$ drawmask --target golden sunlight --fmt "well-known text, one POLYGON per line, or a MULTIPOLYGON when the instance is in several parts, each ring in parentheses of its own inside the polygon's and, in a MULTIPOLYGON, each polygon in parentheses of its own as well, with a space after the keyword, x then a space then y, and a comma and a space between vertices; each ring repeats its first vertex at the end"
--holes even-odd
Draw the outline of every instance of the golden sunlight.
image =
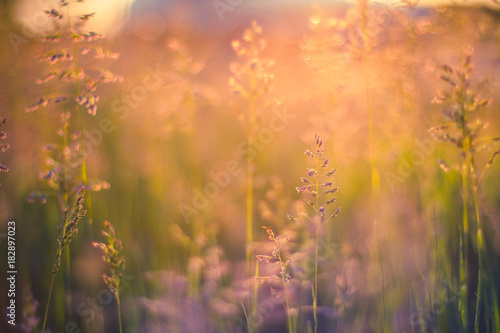
MULTIPOLYGON (((114 35, 120 32, 121 28, 125 25, 130 16, 131 7, 135 0, 89 0, 77 4, 71 7, 71 15, 73 16, 86 14, 96 12, 94 18, 88 22, 88 28, 95 31, 109 35, 114 35)), ((47 32, 52 28, 52 24, 43 11, 59 7, 59 0, 20 0, 15 3, 15 19, 20 22, 29 34, 34 34, 39 35, 47 32)), ((64 14, 68 9, 63 9, 64 14)))
POLYGON ((0 257, 7 282, 1 284, 0 308, 4 309, 0 332, 130 333, 410 333, 500 333, 500 0, 489 0, 483 5, 469 1, 394 0, 317 0, 235 0, 0 0, 0 81, 0 257))

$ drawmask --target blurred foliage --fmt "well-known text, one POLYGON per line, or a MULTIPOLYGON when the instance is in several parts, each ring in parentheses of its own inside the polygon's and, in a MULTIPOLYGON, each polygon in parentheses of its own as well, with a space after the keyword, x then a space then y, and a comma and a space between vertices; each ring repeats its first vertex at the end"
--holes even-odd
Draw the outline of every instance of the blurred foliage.
MULTIPOLYGON (((492 100, 481 105, 482 136, 495 139, 500 131, 498 86, 499 17, 497 9, 455 6, 427 7, 372 4, 361 11, 336 5, 303 9, 287 7, 268 13, 226 12, 243 22, 234 28, 221 22, 222 30, 196 30, 180 21, 172 22, 153 39, 141 37, 148 23, 153 30, 155 20, 138 17, 117 38, 98 41, 98 46, 119 52, 120 60, 107 63, 107 69, 124 77, 123 84, 102 87, 96 115, 83 117, 82 139, 86 144, 88 179, 106 179, 109 190, 92 193, 93 230, 76 234, 71 243, 71 277, 72 313, 64 317, 65 293, 63 274, 56 275, 48 322, 52 332, 61 332, 71 322, 84 332, 118 332, 116 308, 101 275, 108 271, 100 250, 93 247, 91 241, 106 243, 100 232, 106 220, 113 221, 127 265, 119 282, 123 332, 246 332, 249 326, 256 332, 286 332, 292 325, 298 333, 313 329, 316 311, 319 332, 460 332, 458 305, 459 236, 464 204, 473 212, 474 201, 462 201, 462 176, 450 164, 449 172, 442 171, 439 160, 460 161, 460 149, 433 139, 426 130, 443 123, 443 106, 431 103, 451 84, 440 79, 443 69, 455 68, 465 54, 471 54, 471 80, 478 83, 486 76, 491 81, 483 87, 492 100), (342 206, 342 213, 322 227, 318 237, 286 216, 308 216, 296 187, 307 166, 303 152, 314 143, 315 133, 323 138, 324 157, 336 171, 333 185, 341 193, 335 205, 342 206), (243 60, 233 53, 243 46, 232 41, 241 38, 255 15, 267 46, 254 44, 265 63, 259 71, 273 64, 272 89, 265 90, 271 100, 280 97, 280 104, 260 105, 250 143, 240 123, 243 107, 248 107, 230 87, 239 88, 231 77, 253 68, 252 58, 241 69, 229 64, 243 60), (273 257, 277 243, 282 266, 261 262, 258 267, 259 285, 255 310, 250 305, 255 279, 249 277, 245 257, 248 246, 258 255, 273 257), (251 154, 253 173, 253 244, 246 244, 246 167, 251 154), (377 221, 373 217, 369 143, 370 139, 380 178, 377 221), (369 137, 365 82, 358 54, 365 44, 370 48, 363 61, 369 70, 373 136, 369 137), (314 260, 315 237, 318 243, 318 281, 313 284, 314 260), (317 311, 313 310, 312 286, 317 285, 317 311), (284 304, 285 287, 289 303, 284 304), (140 18, 142 31, 136 33, 140 18)), ((6 234, 6 220, 17 221, 18 320, 28 332, 43 318, 62 213, 54 196, 30 204, 30 194, 39 187, 39 174, 48 160, 43 145, 56 140, 60 117, 42 108, 29 114, 23 111, 39 98, 42 87, 34 83, 44 73, 35 57, 43 47, 39 39, 25 36, 20 26, 10 22, 12 1, 1 1, 2 29, 27 39, 15 48, 7 37, 0 40, 0 116, 8 119, 4 127, 10 148, 0 155, 0 163, 11 170, 0 175, 0 233, 6 234)), ((479 210, 488 249, 489 289, 500 293, 500 192, 498 185, 500 168, 497 160, 485 173, 478 191, 479 210)), ((494 332, 496 322, 493 296, 484 294, 480 332, 494 332)), ((474 240, 469 259, 469 310, 474 308, 479 265, 474 240)), ((476 157, 478 165, 488 164, 491 154, 476 157)), ((84 61, 90 74, 97 69, 92 59, 84 61)), ((72 129, 80 129, 79 116, 72 115, 72 129)), ((267 88, 271 77, 261 76, 267 88)), ((470 224, 476 223, 475 214, 470 214, 470 224)), ((0 293, 5 296, 6 286, 1 284, 0 293)), ((477 95, 470 102, 484 100, 477 95)))

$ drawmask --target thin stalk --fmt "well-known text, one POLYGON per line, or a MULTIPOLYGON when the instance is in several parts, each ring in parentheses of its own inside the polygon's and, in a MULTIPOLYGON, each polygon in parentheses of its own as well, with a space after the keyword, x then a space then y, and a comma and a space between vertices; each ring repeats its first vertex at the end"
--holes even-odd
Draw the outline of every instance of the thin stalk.
MULTIPOLYGON (((247 161, 247 182, 246 203, 247 209, 246 214, 247 230, 246 228, 247 236, 247 240, 246 238, 247 243, 246 254, 247 263, 250 268, 251 258, 251 249, 250 247, 253 240, 252 232, 253 228, 253 177, 252 158, 250 154, 248 154, 247 161)), ((250 148, 253 140, 249 137, 247 141, 250 148)))
MULTIPOLYGON (((70 256, 69 245, 65 254, 64 284, 65 292, 65 317, 70 317, 72 312, 71 307, 72 303, 71 286, 71 281, 70 283, 71 275, 70 256)), ((69 190, 69 183, 68 158, 64 153, 64 180, 62 192, 63 202, 62 213, 68 206, 69 190)), ((68 146, 68 136, 69 124, 67 124, 65 118, 63 125, 63 149, 66 149, 68 146)))
MULTIPOLYGON (((476 304, 475 323, 475 327, 474 331, 475 333, 479 333, 480 305, 480 304, 482 300, 482 269, 480 268, 478 272, 478 277, 477 298, 476 304)), ((481 260, 481 252, 479 252, 479 260, 481 260)))
MULTIPOLYGON (((246 227, 247 237, 246 258, 248 273, 250 275, 252 263, 253 224, 253 179, 254 175, 253 164, 253 158, 251 154, 247 154, 247 180, 246 203, 246 227)), ((250 83, 249 112, 248 117, 247 140, 248 147, 252 147, 256 128, 256 105, 258 96, 257 93, 257 83, 255 73, 251 70, 249 75, 250 83)), ((253 299, 249 301, 252 303, 252 310, 256 311, 257 307, 258 287, 254 289, 253 299)), ((253 50, 257 50, 254 41, 252 46, 253 50)), ((258 272, 258 264, 256 261, 256 272, 258 272)), ((254 51, 256 57, 258 51, 254 51)))
POLYGON ((457 303, 458 309, 459 327, 459 331, 462 332, 464 331, 462 313, 461 311, 463 306, 461 305, 465 302, 464 298, 464 294, 466 297, 466 293, 464 293, 465 288, 462 288, 464 284, 464 259, 463 230, 463 225, 459 223, 458 228, 458 239, 459 243, 458 247, 459 259, 459 271, 458 282, 460 294, 457 303))
POLYGON ((68 245, 65 252, 65 284, 64 282, 65 288, 66 308, 66 312, 69 318, 72 316, 72 302, 71 285, 71 281, 70 252, 70 248, 68 245))
MULTIPOLYGON (((377 220, 377 203, 380 191, 379 182, 379 176, 375 161, 374 144, 375 139, 374 128, 374 119, 370 91, 370 80, 369 71, 367 63, 367 51, 364 51, 362 60, 363 64, 363 72, 365 83, 365 93, 367 113, 368 117, 369 151, 370 159, 371 179, 373 199, 372 206, 374 219, 377 220)), ((385 332, 386 309, 385 294, 385 284, 384 261, 379 235, 377 234, 378 251, 382 284, 383 327, 383 332, 385 332)), ((379 232, 377 228, 375 232, 379 232)))
MULTIPOLYGON (((79 115, 81 120, 80 124, 82 136, 81 139, 82 159, 82 182, 86 189, 88 184, 87 173, 87 162, 85 152, 85 146, 83 143, 84 139, 83 138, 84 125, 82 112, 80 107, 78 107, 79 115)), ((91 198, 90 193, 87 188, 85 201, 86 202, 88 219, 89 231, 90 240, 93 241, 93 220, 91 198)), ((79 88, 77 88, 77 92, 79 95, 79 88)), ((77 87, 79 86, 77 83, 77 87)), ((78 78, 77 81, 78 83, 78 78)))
POLYGON ((247 326, 248 333, 253 333, 252 328, 250 323, 249 318, 243 303, 241 303, 245 317, 246 318, 247 326))
MULTIPOLYGON (((315 268, 314 281, 313 304, 314 330, 314 333, 317 333, 318 324, 317 313, 317 306, 318 284, 318 241, 320 224, 314 227, 316 228, 315 233, 315 268)), ((319 173, 316 178, 316 194, 317 192, 315 209, 317 213, 319 210, 319 189, 320 191, 319 184, 319 173)), ((320 166, 320 158, 316 152, 316 172, 320 173, 319 172, 320 166)))
POLYGON ((259 283, 257 279, 259 275, 259 263, 260 262, 256 261, 254 279, 253 301, 253 307, 252 309, 254 314, 257 313, 258 294, 258 283, 259 283))
POLYGON ((379 176, 375 161, 374 144, 375 140, 374 127, 374 117, 372 108, 372 104, 370 90, 370 80, 369 67, 367 63, 367 56, 365 53, 362 60, 363 64, 363 73, 365 84, 365 94, 368 122, 369 148, 371 175, 372 190, 375 196, 379 196, 379 176))
POLYGON ((437 223, 435 215, 435 207, 433 207, 433 220, 434 224, 435 242, 435 258, 434 277, 434 288, 437 289, 437 283, 438 283, 437 279, 437 275, 439 264, 439 240, 438 236, 437 223))
MULTIPOLYGON (((292 322, 291 318, 290 317, 290 308, 289 304, 288 295, 285 277, 286 272, 282 269, 282 275, 281 273, 283 286, 284 287, 285 297, 286 306, 287 316, 288 325, 289 333, 293 333, 292 322)), ((281 263, 281 257, 279 254, 279 260, 281 263)))
MULTIPOLYGON (((495 286, 495 282, 493 279, 489 279, 489 282, 491 286, 492 294, 493 309, 494 323, 493 328, 494 326, 493 332, 498 333, 500 333, 500 310, 495 286)), ((493 277, 493 273, 491 271, 491 266, 489 269, 490 276, 493 277)))
MULTIPOLYGON (((379 174, 376 165, 375 160, 374 143, 375 145, 374 122, 374 117, 370 93, 370 76, 368 62, 368 57, 370 52, 368 42, 369 42, 368 27, 368 14, 369 0, 358 2, 361 18, 361 30, 363 39, 363 43, 361 57, 363 74, 365 83, 365 95, 368 120, 369 148, 370 159, 371 179, 373 197, 372 206, 375 224, 378 218, 378 213, 377 209, 378 205, 378 199, 380 191, 379 178, 379 174)), ((382 324, 383 332, 385 332, 386 313, 385 290, 384 260, 379 237, 377 234, 378 251, 382 284, 382 295, 383 317, 382 324)))
POLYGON ((188 132, 189 148, 191 151, 192 157, 191 164, 191 184, 196 187, 200 188, 202 183, 202 176, 200 156, 199 151, 198 138, 197 133, 195 129, 195 115, 197 110, 196 105, 194 98, 191 94, 186 94, 185 101, 187 105, 188 114, 190 126, 190 130, 188 132))
POLYGON ((122 333, 122 327, 121 312, 120 297, 118 292, 115 292, 116 304, 117 308, 117 312, 119 327, 119 332, 122 333))
POLYGON ((318 276, 318 232, 316 232, 315 249, 315 280, 314 284, 313 303, 313 311, 315 327, 314 332, 317 333, 318 322, 317 317, 317 296, 318 276))
MULTIPOLYGON (((293 328, 292 321, 289 314, 290 310, 288 295, 288 293, 286 283, 286 269, 283 262, 281 255, 281 250, 278 250, 277 252, 278 260, 279 264, 280 262, 280 266, 281 278, 284 290, 285 296, 285 303, 283 303, 283 301, 280 297, 279 299, 286 311, 288 327, 289 333, 293 333, 293 328)), ((278 246, 280 246, 279 243, 278 246)))
POLYGON ((461 115, 460 120, 463 138, 462 143, 464 158, 462 166, 462 184, 463 218, 462 246, 460 274, 462 289, 461 296, 459 300, 459 308, 462 325, 464 325, 465 332, 469 332, 468 293, 468 268, 469 238, 468 200, 469 183, 468 185, 469 168, 472 164, 472 158, 470 150, 471 143, 468 131, 467 118, 466 111, 463 106, 465 101, 464 93, 462 92, 459 97, 460 113, 461 115))
POLYGON ((53 287, 55 276, 55 274, 53 274, 50 286, 48 298, 45 312, 43 325, 42 329, 42 333, 46 332, 45 331, 46 324, 48 313, 50 303, 53 287))
MULTIPOLYGON (((69 245, 65 254, 65 277, 64 281, 65 293, 65 299, 66 303, 65 312, 70 317, 72 313, 71 276, 71 265, 70 267, 71 260, 70 256, 69 245)), ((73 49, 74 64, 75 68, 77 92, 79 83, 78 78, 77 60, 77 56, 76 49, 74 43, 72 43, 73 49)), ((68 27, 71 36, 72 32, 70 9, 70 4, 67 5, 68 27)), ((68 137, 69 123, 68 126, 65 126, 64 141, 64 146, 67 147, 68 145, 68 137)), ((65 206, 67 206, 68 196, 67 192, 64 194, 65 206)), ((65 172, 65 181, 68 181, 68 171, 66 165, 65 172)), ((83 168, 85 168, 85 163, 83 163, 83 168)), ((82 138, 83 136, 83 129, 82 131, 82 138)), ((64 162, 67 162, 66 158, 64 162)))
MULTIPOLYGON (((190 126, 188 133, 188 148, 192 158, 190 162, 190 183, 193 188, 202 188, 202 175, 197 134, 195 128, 195 115, 197 110, 195 100, 190 92, 186 91, 184 94, 184 101, 186 105, 188 119, 190 126)), ((192 231, 195 239, 197 238, 197 235, 208 235, 214 242, 211 244, 216 245, 216 240, 212 229, 207 229, 206 220, 208 222, 207 211, 203 210, 202 215, 194 220, 192 231)), ((196 270, 194 274, 189 273, 193 297, 199 300, 199 290, 201 275, 199 270, 196 270)), ((191 242, 191 256, 201 256, 203 249, 198 244, 197 242, 191 242)))
MULTIPOLYGON (((252 159, 249 153, 247 161, 247 195, 246 199, 247 209, 247 213, 246 217, 247 221, 247 238, 246 257, 248 273, 249 275, 251 271, 252 260, 251 255, 252 251, 251 249, 251 245, 253 241, 252 235, 253 223, 253 180, 252 159)), ((253 297, 250 301, 252 305, 252 310, 256 310, 257 304, 257 298, 256 289, 254 286, 254 293, 253 297)), ((250 133, 248 138, 249 146, 250 148, 250 142, 252 142, 250 133)), ((256 266, 256 271, 258 270, 258 266, 256 266)))
MULTIPOLYGON (((247 250, 246 252, 247 262, 250 267, 252 257, 250 245, 252 244, 253 240, 253 178, 254 174, 253 167, 253 157, 250 153, 247 156, 247 187, 246 200, 247 210, 246 214, 247 226, 247 250)), ((253 87, 250 100, 249 119, 249 123, 247 135, 247 141, 248 147, 252 147, 254 140, 254 133, 256 125, 256 121, 255 108, 256 106, 255 81, 254 75, 252 75, 251 80, 251 86, 253 87)))
MULTIPOLYGON (((81 174, 82 182, 86 189, 86 198, 85 200, 87 208, 87 213, 89 228, 89 233, 90 239, 92 242, 93 236, 92 228, 93 222, 92 207, 90 193, 87 188, 88 183, 87 170, 87 163, 84 140, 84 124, 82 111, 80 106, 77 107, 80 119, 81 143, 80 145, 82 161, 82 169, 81 174)), ((76 78, 75 89, 76 96, 78 97, 81 93, 80 88, 79 72, 78 59, 78 55, 75 44, 76 43, 72 42, 73 64, 76 78)), ((68 28, 71 36, 73 32, 71 21, 70 8, 69 3, 67 6, 68 24, 68 28)))
POLYGON ((468 287, 467 280, 467 271, 468 235, 469 225, 468 218, 467 195, 468 188, 467 173, 467 169, 465 164, 462 169, 462 194, 463 208, 462 225, 460 237, 460 266, 459 277, 461 289, 461 293, 458 304, 459 308, 459 316, 461 319, 461 327, 468 333, 468 312, 467 291, 468 287))
MULTIPOLYGON (((462 289, 459 301, 459 309, 463 327, 467 333, 469 332, 468 290, 468 264, 469 242, 469 230, 468 207, 468 197, 469 185, 468 183, 469 169, 472 164, 472 158, 470 150, 471 146, 471 142, 470 138, 467 113, 464 106, 466 96, 463 88, 458 97, 459 114, 461 115, 459 120, 462 131, 462 151, 464 158, 462 166, 462 197, 463 205, 462 248, 460 274, 462 289)), ((464 79, 461 79, 461 84, 465 85, 464 79)))
MULTIPOLYGON (((482 284, 484 265, 482 256, 484 248, 483 245, 483 238, 482 225, 480 219, 480 215, 478 206, 477 191, 477 183, 473 187, 473 196, 476 216, 477 226, 477 238, 478 254, 479 266, 478 275, 477 298, 476 304, 475 323, 475 333, 479 333, 480 307, 481 302, 482 304, 482 284)), ((471 173, 473 172, 472 167, 470 163, 471 173)))
MULTIPOLYGON (((253 258, 252 257, 250 245, 252 244, 253 240, 253 178, 254 174, 253 169, 253 158, 251 154, 247 154, 247 192, 246 197, 247 211, 246 215, 247 229, 247 246, 246 257, 249 269, 253 258)), ((251 70, 249 76, 249 82, 250 87, 249 94, 249 112, 248 117, 247 140, 248 147, 252 147, 254 141, 257 124, 257 114, 256 116, 258 95, 257 86, 257 79, 254 70, 251 70)), ((253 37, 251 47, 254 58, 258 58, 258 47, 255 41, 255 36, 253 37)))

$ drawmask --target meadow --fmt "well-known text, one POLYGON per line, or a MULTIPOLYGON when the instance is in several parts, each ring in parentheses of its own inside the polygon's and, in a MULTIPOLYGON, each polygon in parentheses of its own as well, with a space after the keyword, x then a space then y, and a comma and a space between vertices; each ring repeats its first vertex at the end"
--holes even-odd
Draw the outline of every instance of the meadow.
POLYGON ((132 6, 132 13, 110 37, 91 28, 101 12, 83 6, 86 1, 67 0, 37 6, 34 21, 15 19, 15 1, 0 1, 0 192, 0 245, 2 278, 0 303, 5 312, 0 325, 1 332, 101 333, 122 332, 276 333, 377 332, 389 333, 446 332, 500 333, 500 134, 499 95, 500 7, 494 0, 481 6, 463 2, 423 6, 411 0, 391 4, 359 0, 355 3, 325 2, 315 5, 296 3, 260 7, 244 1, 183 2, 177 5, 132 6))

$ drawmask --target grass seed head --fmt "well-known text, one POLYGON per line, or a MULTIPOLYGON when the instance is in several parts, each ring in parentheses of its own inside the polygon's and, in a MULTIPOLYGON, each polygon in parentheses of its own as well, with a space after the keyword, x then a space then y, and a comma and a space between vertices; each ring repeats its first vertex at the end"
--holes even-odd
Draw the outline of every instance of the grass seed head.
POLYGON ((77 223, 86 215, 86 211, 83 206, 85 199, 86 192, 85 188, 81 188, 76 199, 75 203, 69 212, 68 206, 64 212, 63 223, 59 226, 58 247, 56 254, 56 259, 52 270, 52 274, 55 275, 58 271, 60 267, 61 263, 61 258, 64 250, 66 246, 70 244, 72 240, 78 232, 77 223))
POLYGON ((104 228, 102 231, 102 235, 106 238, 106 242, 95 242, 92 244, 103 252, 103 260, 110 265, 110 274, 104 274, 103 279, 107 286, 113 293, 117 293, 119 289, 121 280, 125 270, 125 257, 121 254, 123 249, 121 240, 116 237, 114 226, 110 222, 106 221, 104 223, 104 228))

